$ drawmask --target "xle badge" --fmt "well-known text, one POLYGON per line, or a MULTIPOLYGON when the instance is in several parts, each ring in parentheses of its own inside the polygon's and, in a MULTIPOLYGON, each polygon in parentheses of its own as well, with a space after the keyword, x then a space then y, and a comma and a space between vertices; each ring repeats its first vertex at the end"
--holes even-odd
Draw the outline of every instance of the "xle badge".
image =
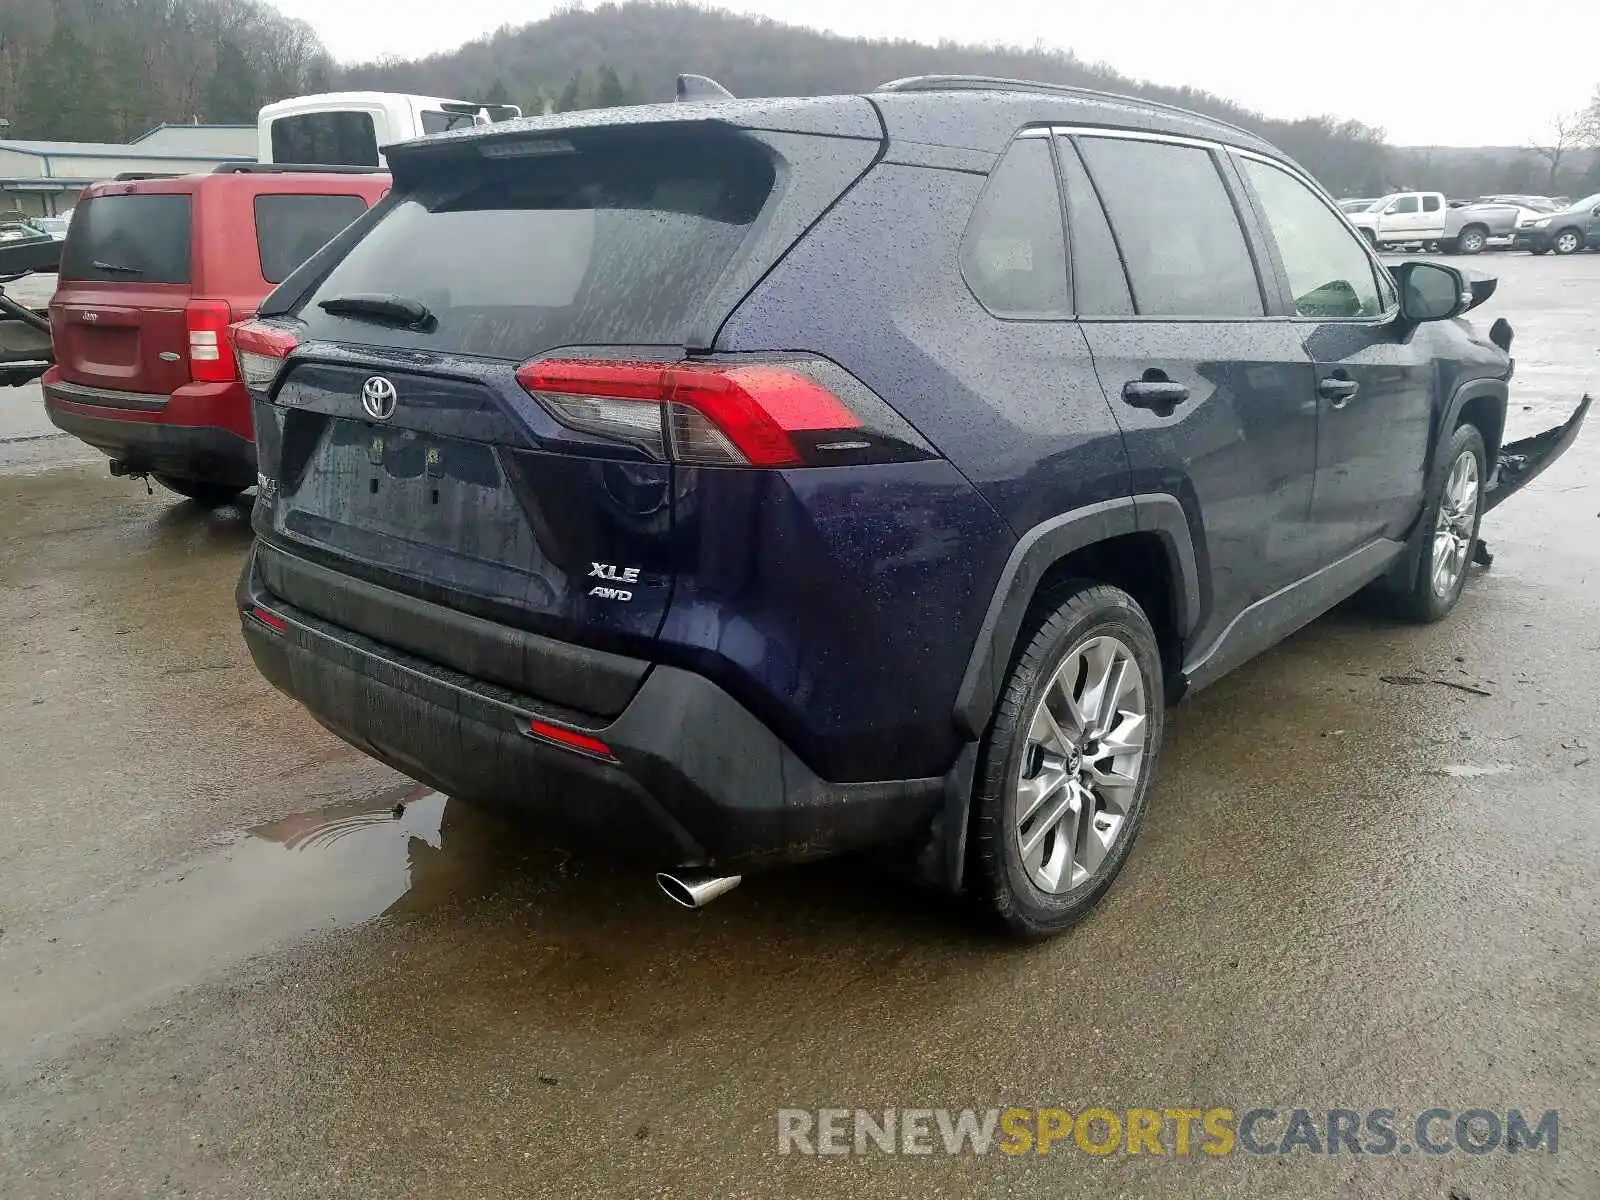
MULTIPOLYGON (((619 568, 612 564, 592 562, 589 577, 614 582, 632 584, 638 582, 640 569, 635 567, 619 568)), ((598 584, 587 593, 591 597, 624 601, 631 601, 634 593, 630 590, 598 584)))

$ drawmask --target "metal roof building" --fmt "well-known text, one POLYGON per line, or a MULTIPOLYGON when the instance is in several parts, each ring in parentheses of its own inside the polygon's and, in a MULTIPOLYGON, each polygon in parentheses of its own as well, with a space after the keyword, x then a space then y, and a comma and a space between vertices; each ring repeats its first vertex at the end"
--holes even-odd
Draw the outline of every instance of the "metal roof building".
POLYGON ((72 207, 81 188, 131 171, 170 175, 209 171, 222 161, 256 160, 257 132, 255 125, 162 125, 150 130, 129 144, 16 140, 0 140, 0 211, 20 211, 33 215, 53 215, 72 207))

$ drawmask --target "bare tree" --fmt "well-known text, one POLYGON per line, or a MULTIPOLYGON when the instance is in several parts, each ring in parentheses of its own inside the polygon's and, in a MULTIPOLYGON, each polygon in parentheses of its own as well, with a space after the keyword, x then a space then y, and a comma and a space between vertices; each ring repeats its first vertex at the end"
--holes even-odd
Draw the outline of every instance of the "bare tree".
POLYGON ((1548 193, 1556 194, 1559 173, 1563 162, 1571 152, 1585 144, 1589 114, 1592 110, 1573 114, 1558 114, 1552 121, 1547 131, 1548 135, 1545 139, 1530 143, 1530 148, 1548 164, 1548 193))
POLYGON ((1582 143, 1591 147, 1600 148, 1600 86, 1597 86, 1588 108, 1579 115, 1579 137, 1582 143))

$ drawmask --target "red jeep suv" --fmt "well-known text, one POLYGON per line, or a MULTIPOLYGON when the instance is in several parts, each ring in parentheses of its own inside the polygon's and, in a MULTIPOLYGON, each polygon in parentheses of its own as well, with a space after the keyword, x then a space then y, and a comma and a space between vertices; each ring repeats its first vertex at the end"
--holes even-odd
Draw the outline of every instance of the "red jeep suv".
POLYGON ((205 175, 124 180, 90 186, 79 201, 62 254, 59 286, 49 306, 56 365, 42 378, 47 413, 55 425, 109 455, 113 475, 153 476, 167 488, 205 504, 222 504, 256 482, 256 464, 249 396, 241 382, 227 332, 231 323, 250 316, 278 283, 390 189, 388 174, 238 163, 205 175))

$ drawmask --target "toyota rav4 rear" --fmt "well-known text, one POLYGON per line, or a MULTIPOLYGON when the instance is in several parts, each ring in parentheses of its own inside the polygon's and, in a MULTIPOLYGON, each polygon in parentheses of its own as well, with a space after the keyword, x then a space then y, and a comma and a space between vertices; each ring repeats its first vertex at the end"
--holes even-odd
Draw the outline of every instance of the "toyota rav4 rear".
POLYGON ((949 712, 987 597, 970 579, 996 577, 1012 538, 966 480, 878 395, 817 347, 775 340, 763 350, 719 354, 717 330, 761 277, 877 159, 884 139, 875 109, 860 97, 740 106, 738 120, 679 116, 669 107, 464 138, 449 134, 389 151, 396 192, 294 275, 235 336, 244 377, 254 391, 262 481, 254 516, 257 542, 238 589, 245 634, 261 671, 336 733, 400 770, 465 800, 519 803, 551 825, 661 866, 802 860, 852 847, 917 838, 934 819, 958 744, 949 712))

